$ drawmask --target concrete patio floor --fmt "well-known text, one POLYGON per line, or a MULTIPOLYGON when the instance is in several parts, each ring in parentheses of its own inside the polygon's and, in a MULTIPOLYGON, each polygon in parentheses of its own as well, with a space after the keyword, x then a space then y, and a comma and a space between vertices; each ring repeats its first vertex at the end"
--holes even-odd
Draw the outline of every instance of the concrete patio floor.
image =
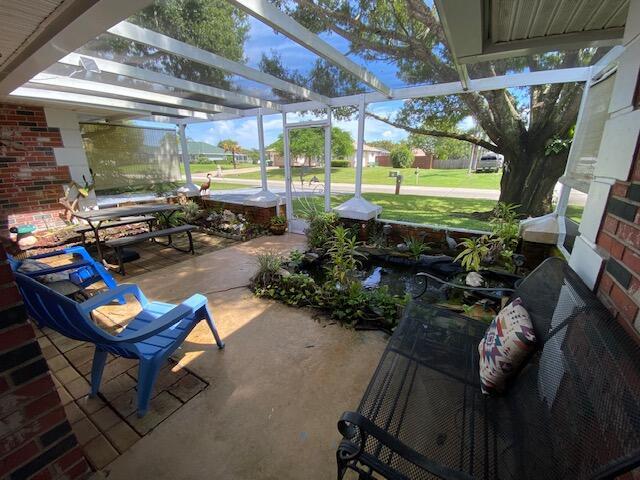
MULTIPOLYGON (((215 478, 222 479, 325 479, 335 477, 335 450, 340 438, 335 424, 343 411, 357 406, 386 343, 386 336, 378 332, 356 332, 321 318, 314 318, 314 311, 291 308, 275 302, 254 297, 246 287, 255 269, 255 257, 260 251, 271 250, 286 252, 294 248, 303 249, 306 239, 302 236, 288 234, 280 237, 263 237, 197 257, 136 277, 127 277, 125 281, 139 284, 149 298, 176 303, 197 291, 208 297, 218 327, 227 347, 219 352, 206 323, 200 322, 173 358, 209 385, 96 474, 97 478, 108 475, 110 479, 150 478, 183 479, 215 478)), ((106 314, 117 315, 117 306, 106 314)))

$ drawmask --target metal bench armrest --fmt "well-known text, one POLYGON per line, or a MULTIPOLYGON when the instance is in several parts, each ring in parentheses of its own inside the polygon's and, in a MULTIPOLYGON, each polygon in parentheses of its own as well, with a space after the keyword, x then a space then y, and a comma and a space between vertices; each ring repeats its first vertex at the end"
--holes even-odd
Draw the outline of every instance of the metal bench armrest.
POLYGON ((84 314, 88 314, 93 310, 101 306, 107 305, 114 300, 118 300, 128 294, 133 294, 143 308, 150 303, 138 286, 134 284, 121 284, 107 291, 101 293, 79 304, 78 306, 84 314))
POLYGON ((357 430, 360 430, 361 445, 365 444, 367 435, 371 436, 403 458, 435 476, 448 480, 473 480, 473 477, 466 473, 443 466, 429 459, 408 446, 401 441, 373 423, 367 418, 357 412, 348 411, 343 413, 338 423, 338 429, 345 438, 350 439, 356 436, 357 430))

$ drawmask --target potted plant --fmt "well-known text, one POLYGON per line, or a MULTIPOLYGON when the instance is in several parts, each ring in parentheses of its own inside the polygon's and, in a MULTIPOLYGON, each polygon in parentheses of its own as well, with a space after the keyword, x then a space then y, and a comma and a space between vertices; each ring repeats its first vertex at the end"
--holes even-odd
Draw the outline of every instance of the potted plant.
POLYGON ((285 233, 287 228, 287 220, 285 216, 278 215, 270 218, 270 230, 272 234, 277 235, 281 235, 285 233))

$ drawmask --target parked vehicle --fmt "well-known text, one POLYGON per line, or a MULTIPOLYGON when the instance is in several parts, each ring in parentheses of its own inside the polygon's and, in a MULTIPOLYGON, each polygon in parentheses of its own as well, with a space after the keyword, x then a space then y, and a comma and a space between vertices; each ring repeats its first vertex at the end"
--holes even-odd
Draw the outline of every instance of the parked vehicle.
POLYGON ((489 153, 482 156, 479 160, 476 166, 476 172, 498 172, 501 166, 502 162, 501 156, 493 153, 489 153))

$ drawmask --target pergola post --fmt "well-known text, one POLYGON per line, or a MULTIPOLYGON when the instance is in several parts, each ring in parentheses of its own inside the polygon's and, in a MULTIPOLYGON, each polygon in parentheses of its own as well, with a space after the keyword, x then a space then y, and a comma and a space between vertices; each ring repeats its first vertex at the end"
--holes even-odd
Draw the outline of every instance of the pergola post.
POLYGON ((364 133, 366 110, 365 96, 361 95, 359 101, 358 131, 356 155, 355 194, 352 198, 340 205, 334 209, 341 217, 358 220, 370 220, 380 214, 382 208, 373 204, 362 197, 362 178, 364 143, 364 133))
POLYGON ((261 191, 251 196, 246 199, 247 203, 257 206, 266 207, 276 206, 278 202, 278 196, 272 192, 268 190, 267 173, 266 156, 265 151, 264 132, 263 115, 262 108, 258 108, 256 116, 257 122, 260 167, 261 177, 261 191))
POLYGON ((188 149, 188 144, 186 136, 186 124, 178 124, 179 135, 181 148, 181 157, 185 172, 186 182, 184 186, 179 188, 177 192, 190 196, 194 196, 199 195, 199 189, 193 182, 190 167, 190 161, 188 149))
POLYGON ((284 146, 283 150, 284 158, 285 183, 286 195, 286 213, 289 220, 293 219, 292 185, 291 186, 292 178, 292 171, 290 161, 289 129, 287 127, 287 112, 282 112, 283 126, 283 142, 284 146))
POLYGON ((331 135, 332 129, 331 116, 332 114, 331 107, 327 107, 327 114, 328 126, 325 127, 325 133, 324 156, 325 160, 324 197, 324 206, 325 212, 331 211, 331 170, 332 150, 331 135))

